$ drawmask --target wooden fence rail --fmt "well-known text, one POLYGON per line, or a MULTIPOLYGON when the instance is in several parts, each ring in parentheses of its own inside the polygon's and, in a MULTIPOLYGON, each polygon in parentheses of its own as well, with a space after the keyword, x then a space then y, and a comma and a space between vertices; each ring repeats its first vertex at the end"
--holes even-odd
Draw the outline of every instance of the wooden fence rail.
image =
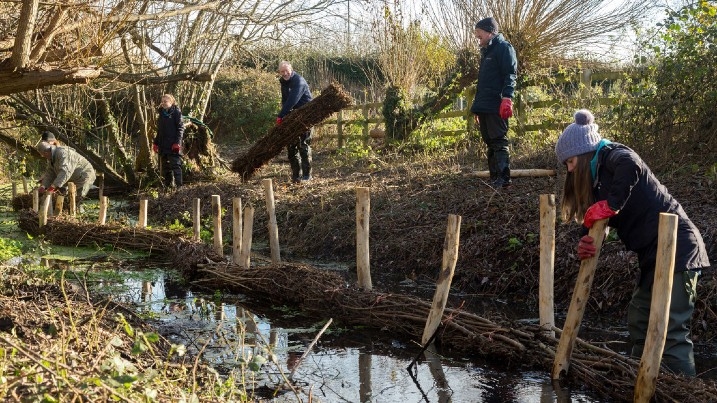
MULTIPOLYGON (((567 83, 576 85, 580 89, 576 97, 568 99, 532 100, 524 100, 519 89, 516 93, 515 111, 514 120, 510 123, 519 136, 532 131, 549 130, 562 130, 571 122, 558 122, 554 121, 537 123, 528 123, 531 111, 557 107, 577 109, 589 106, 604 106, 617 105, 619 99, 615 97, 593 97, 594 86, 628 77, 627 73, 619 72, 593 72, 589 69, 585 69, 576 74, 555 76, 550 82, 545 81, 529 83, 524 87, 553 85, 567 83)), ((347 138, 351 136, 358 136, 366 144, 370 143, 372 126, 377 128, 386 121, 382 115, 383 102, 376 102, 350 106, 336 113, 333 118, 324 121, 317 127, 335 126, 339 149, 343 147, 347 138), (345 128, 350 125, 361 125, 361 134, 347 134, 345 128)), ((473 116, 469 109, 476 89, 472 86, 466 88, 454 104, 454 109, 446 111, 436 115, 436 119, 463 118, 465 125, 465 129, 442 131, 435 133, 440 136, 453 136, 465 134, 474 129, 473 116)))

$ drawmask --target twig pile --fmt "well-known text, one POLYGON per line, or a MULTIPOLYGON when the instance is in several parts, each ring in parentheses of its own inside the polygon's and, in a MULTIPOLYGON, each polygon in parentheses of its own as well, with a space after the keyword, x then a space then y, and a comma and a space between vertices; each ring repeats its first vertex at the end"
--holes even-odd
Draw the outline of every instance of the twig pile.
POLYGON ((260 168, 276 156, 288 145, 297 141, 299 136, 334 113, 352 104, 352 99, 343 89, 340 84, 334 82, 322 91, 320 95, 308 103, 290 113, 283 121, 281 125, 275 126, 269 130, 268 134, 260 139, 243 155, 234 160, 231 167, 232 171, 238 173, 244 179, 248 179, 260 168))
MULTIPOLYGON (((349 287, 341 276, 300 264, 283 264, 249 269, 227 264, 212 264, 201 267, 198 274, 203 278, 194 282, 199 285, 236 291, 261 299, 269 299, 274 303, 289 303, 297 306, 307 313, 337 318, 345 325, 358 325, 374 327, 419 340, 432 303, 407 295, 362 291, 349 287)), ((443 323, 444 331, 438 336, 444 348, 497 358, 520 365, 551 367, 558 339, 543 334, 537 326, 501 324, 458 309, 446 309, 443 323)), ((571 363, 569 374, 571 379, 578 380, 605 395, 621 401, 631 401, 639 363, 613 351, 578 340, 571 363)), ((667 401, 696 402, 717 401, 717 390, 714 384, 698 379, 686 379, 661 372, 654 399, 659 402, 667 401)))
POLYGON ((78 246, 111 245, 118 248, 156 253, 170 260, 176 269, 191 277, 192 271, 198 264, 224 260, 210 246, 186 239, 181 232, 164 230, 152 230, 109 225, 101 225, 57 218, 50 218, 46 226, 40 229, 37 214, 31 210, 22 210, 20 213, 19 226, 33 236, 43 234, 47 240, 54 244, 66 246, 78 246))

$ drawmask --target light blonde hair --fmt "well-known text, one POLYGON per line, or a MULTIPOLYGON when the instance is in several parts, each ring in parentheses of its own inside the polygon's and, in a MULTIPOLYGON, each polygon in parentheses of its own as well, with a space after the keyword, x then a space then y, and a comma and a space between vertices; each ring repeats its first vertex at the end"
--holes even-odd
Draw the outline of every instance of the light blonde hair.
POLYGON ((171 103, 171 105, 176 105, 176 101, 173 95, 169 94, 163 94, 161 98, 165 98, 165 97, 170 99, 171 103))
POLYGON ((576 165, 572 172, 568 172, 565 178, 561 200, 561 217, 565 223, 574 220, 579 223, 583 222, 584 215, 588 208, 594 201, 591 167, 590 163, 595 153, 596 152, 588 152, 577 156, 576 165))

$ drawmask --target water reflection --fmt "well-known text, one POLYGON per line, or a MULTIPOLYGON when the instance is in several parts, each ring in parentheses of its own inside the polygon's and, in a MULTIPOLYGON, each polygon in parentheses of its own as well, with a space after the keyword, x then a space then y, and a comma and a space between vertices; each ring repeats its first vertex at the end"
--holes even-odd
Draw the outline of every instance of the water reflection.
MULTIPOLYGON (((304 328, 277 327, 272 321, 231 300, 210 295, 198 295, 183 288, 161 271, 154 279, 126 280, 126 291, 122 298, 137 304, 140 310, 156 318, 161 331, 172 343, 186 345, 189 352, 198 352, 221 373, 227 374, 240 368, 252 368, 257 371, 247 371, 245 378, 255 387, 280 385, 291 372, 298 388, 311 391, 315 402, 475 402, 598 402, 602 400, 578 392, 552 387, 548 371, 522 372, 505 372, 497 365, 477 365, 472 362, 446 359, 433 349, 427 350, 410 372, 406 369, 420 349, 392 339, 389 334, 341 329, 333 325, 301 362, 302 354, 325 322, 304 328)), ((274 402, 294 402, 298 399, 293 393, 274 398, 274 402)))

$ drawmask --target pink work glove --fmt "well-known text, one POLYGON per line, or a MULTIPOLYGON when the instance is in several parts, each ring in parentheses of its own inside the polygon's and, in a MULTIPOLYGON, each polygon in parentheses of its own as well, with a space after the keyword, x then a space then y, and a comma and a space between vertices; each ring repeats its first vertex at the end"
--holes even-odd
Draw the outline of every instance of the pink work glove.
POLYGON ((593 257, 596 252, 596 248, 593 243, 594 242, 593 238, 588 235, 584 235, 580 240, 577 249, 577 254, 580 260, 582 260, 593 257))
POLYGON ((503 98, 501 102, 501 103, 499 111, 500 117, 503 119, 507 119, 513 116, 513 104, 512 99, 508 98, 503 98))
POLYGON ((282 123, 283 119, 284 118, 278 117, 276 119, 276 125, 280 125, 282 123))
POLYGON ((606 200, 602 200, 595 203, 588 208, 584 216, 583 225, 588 228, 591 228, 596 221, 603 219, 609 218, 618 214, 610 208, 606 200))
POLYGON ((175 143, 174 145, 173 143, 171 148, 174 153, 179 153, 180 151, 180 145, 175 143))

